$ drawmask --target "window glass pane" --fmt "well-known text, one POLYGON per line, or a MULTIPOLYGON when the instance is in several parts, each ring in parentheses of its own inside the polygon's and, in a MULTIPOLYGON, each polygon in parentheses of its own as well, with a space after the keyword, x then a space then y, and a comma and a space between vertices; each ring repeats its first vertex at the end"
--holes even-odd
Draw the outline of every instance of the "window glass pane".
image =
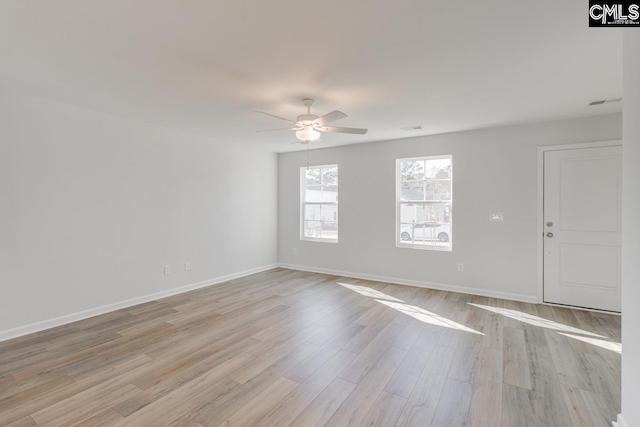
POLYGON ((306 176, 304 197, 306 202, 338 202, 338 183, 337 168, 333 167, 334 168, 311 168, 306 171, 305 176, 306 176))
POLYGON ((321 201, 326 202, 332 202, 336 203, 338 200, 338 190, 337 186, 329 186, 323 185, 322 188, 322 194, 321 201))
POLYGON ((427 203, 401 203, 400 208, 400 242, 407 244, 445 246, 449 245, 451 233, 450 220, 450 205, 435 205, 427 203))
POLYGON ((451 179, 451 158, 445 159, 432 159, 426 160, 425 175, 427 179, 431 178, 442 179, 451 179))
POLYGON ((408 161, 400 162, 400 166, 401 178, 402 181, 409 181, 424 180, 424 161, 408 161))
POLYGON ((401 200, 424 200, 424 181, 407 181, 401 183, 401 200))
POLYGON ((307 169, 306 170, 306 184, 307 186, 316 185, 321 185, 321 181, 322 177, 321 173, 321 169, 315 168, 309 168, 307 169))
POLYGON ((337 221, 337 214, 338 214, 336 205, 321 205, 321 219, 324 221, 329 221, 333 222, 337 221))
POLYGON ((308 202, 319 202, 323 201, 322 190, 322 186, 320 185, 307 185, 305 191, 305 201, 308 202))
POLYGON ((322 222, 320 221, 304 221, 304 236, 307 237, 314 237, 318 238, 321 237, 322 231, 322 222))
POLYGON ((330 168, 323 168, 322 171, 322 184, 328 186, 332 186, 337 187, 338 183, 338 172, 337 167, 334 167, 330 168))
POLYGON ((451 180, 430 180, 426 182, 426 200, 451 200, 451 180))
POLYGON ((309 204, 304 206, 304 220, 322 220, 321 207, 321 205, 317 204, 309 204))
POLYGON ((338 233, 338 223, 334 221, 323 221, 321 227, 321 237, 325 238, 336 239, 337 239, 338 233))

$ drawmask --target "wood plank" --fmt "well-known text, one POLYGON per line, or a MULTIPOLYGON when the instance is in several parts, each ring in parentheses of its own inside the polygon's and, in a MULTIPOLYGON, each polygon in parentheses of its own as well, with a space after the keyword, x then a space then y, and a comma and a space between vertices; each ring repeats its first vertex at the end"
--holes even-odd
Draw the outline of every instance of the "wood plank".
POLYGON ((25 417, 6 425, 6 427, 38 427, 38 425, 29 415, 25 417))
MULTIPOLYGON (((287 425, 293 421, 338 375, 355 357, 355 354, 344 350, 340 350, 278 404, 277 407, 259 422, 261 427, 278 427, 287 425)), ((303 360, 302 364, 307 363, 303 360)))
POLYGON ((503 384, 502 403, 502 427, 537 427, 545 425, 555 425, 555 421, 551 420, 547 422, 540 423, 534 407, 534 400, 532 391, 508 384, 503 384))
POLYGON ((357 426, 361 423, 380 395, 389 380, 406 355, 407 351, 389 347, 368 373, 363 378, 346 400, 327 422, 324 426, 357 426))
POLYGON ((390 426, 394 426, 402 412, 407 402, 407 399, 387 392, 382 392, 367 415, 361 423, 359 427, 390 426))
POLYGON ((503 370, 503 379, 504 383, 527 389, 532 389, 531 375, 528 360, 524 332, 521 324, 521 328, 515 328, 508 326, 504 326, 504 347, 503 370))
POLYGON ((433 350, 438 334, 430 341, 431 346, 425 347, 418 345, 414 345, 402 362, 390 380, 385 387, 385 391, 405 398, 409 398, 425 367, 433 350))
POLYGON ((483 347, 480 351, 476 373, 473 383, 473 388, 468 417, 468 425, 471 427, 489 427, 500 426, 502 421, 502 388, 503 384, 502 379, 503 366, 502 359, 502 351, 494 348, 487 347, 483 347))
POLYGON ((363 349, 353 361, 340 375, 341 378, 354 383, 359 383, 362 379, 383 355, 405 326, 393 323, 389 323, 386 328, 381 331, 371 342, 368 346, 363 349))
POLYGON ((447 378, 443 391, 440 397, 434 418, 431 425, 436 426, 446 426, 451 427, 466 426, 472 394, 472 387, 470 383, 465 382, 452 378, 447 378))
POLYGON ((472 383, 476 374, 476 369, 481 350, 483 346, 483 337, 480 335, 471 334, 467 334, 462 336, 455 351, 454 359, 449 373, 449 377, 457 379, 463 382, 472 383))
POLYGON ((322 427, 328 421, 353 391, 357 385, 344 380, 338 377, 331 382, 323 391, 320 395, 313 400, 309 406, 288 425, 291 427, 322 427))
POLYGON ((609 427, 615 418, 609 418, 601 410, 597 397, 594 393, 574 387, 567 386, 563 386, 564 394, 571 418, 574 426, 587 427, 609 427))
POLYGON ((282 376, 273 383, 273 384, 242 407, 230 417, 219 425, 219 427, 243 427, 252 425, 256 425, 257 421, 266 415, 272 407, 276 405, 300 384, 282 376))
POLYGON ((216 382, 220 381, 230 373, 255 360, 255 356, 244 353, 235 354, 227 356, 221 359, 219 355, 215 355, 215 364, 210 364, 210 360, 205 360, 201 363, 193 366, 177 374, 166 377, 134 396, 124 400, 113 407, 122 416, 126 417, 157 401, 181 387, 187 385, 192 388, 196 383, 192 382, 202 375, 206 374, 209 382, 216 382))
POLYGON ((397 423, 398 427, 421 427, 430 425, 432 421, 452 363, 451 351, 448 347, 437 346, 434 350, 429 359, 409 398, 404 410, 397 423))

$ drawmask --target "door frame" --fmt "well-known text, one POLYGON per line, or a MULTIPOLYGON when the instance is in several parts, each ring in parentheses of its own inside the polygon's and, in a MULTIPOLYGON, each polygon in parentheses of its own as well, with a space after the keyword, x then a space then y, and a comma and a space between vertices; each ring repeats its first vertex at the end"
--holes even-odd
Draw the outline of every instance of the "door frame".
MULTIPOLYGON (((592 142, 542 146, 538 146, 537 173, 537 224, 536 228, 537 232, 537 298, 538 304, 553 305, 559 304, 548 303, 544 302, 544 258, 543 254, 544 250, 544 158, 546 152, 571 149, 579 149, 594 148, 616 146, 622 146, 623 141, 619 139, 617 140, 596 141, 592 142)), ((590 310, 594 312, 600 310, 590 310)))

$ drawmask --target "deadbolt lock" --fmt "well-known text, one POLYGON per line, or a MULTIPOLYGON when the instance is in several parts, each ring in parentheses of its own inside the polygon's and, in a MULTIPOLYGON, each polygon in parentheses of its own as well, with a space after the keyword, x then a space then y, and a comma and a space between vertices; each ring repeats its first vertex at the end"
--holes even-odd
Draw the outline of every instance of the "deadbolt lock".
POLYGON ((553 223, 551 222, 547 222, 546 225, 548 227, 552 227, 553 225, 553 223))

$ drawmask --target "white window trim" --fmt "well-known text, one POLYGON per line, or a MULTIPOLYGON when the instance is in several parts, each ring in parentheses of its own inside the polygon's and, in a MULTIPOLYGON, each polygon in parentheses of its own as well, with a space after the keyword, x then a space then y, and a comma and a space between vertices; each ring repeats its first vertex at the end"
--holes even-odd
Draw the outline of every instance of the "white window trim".
MULTIPOLYGON (((338 243, 340 223, 339 219, 340 211, 338 207, 337 212, 337 227, 338 237, 334 238, 311 237, 305 236, 304 229, 304 208, 306 204, 321 204, 338 206, 338 202, 305 202, 305 196, 306 184, 302 184, 306 181, 306 173, 307 167, 301 167, 300 172, 300 203, 299 220, 300 240, 303 241, 319 242, 324 243, 338 243)), ((334 167, 338 169, 338 178, 339 176, 339 169, 338 164, 330 164, 328 165, 319 165, 309 166, 309 168, 332 168, 334 167)), ((340 189, 339 177, 338 179, 338 196, 339 198, 340 189)))
POLYGON ((396 159, 396 216, 395 220, 396 224, 396 230, 395 234, 396 240, 396 247, 401 248, 435 251, 452 252, 453 248, 453 203, 454 195, 453 186, 453 175, 454 171, 453 160, 453 155, 438 155, 434 156, 423 156, 417 157, 396 159), (401 216, 401 173, 400 162, 423 160, 437 160, 439 159, 450 159, 452 167, 451 199, 448 203, 449 207, 450 234, 448 246, 426 245, 418 245, 403 243, 400 238, 401 230, 400 222, 401 216))

